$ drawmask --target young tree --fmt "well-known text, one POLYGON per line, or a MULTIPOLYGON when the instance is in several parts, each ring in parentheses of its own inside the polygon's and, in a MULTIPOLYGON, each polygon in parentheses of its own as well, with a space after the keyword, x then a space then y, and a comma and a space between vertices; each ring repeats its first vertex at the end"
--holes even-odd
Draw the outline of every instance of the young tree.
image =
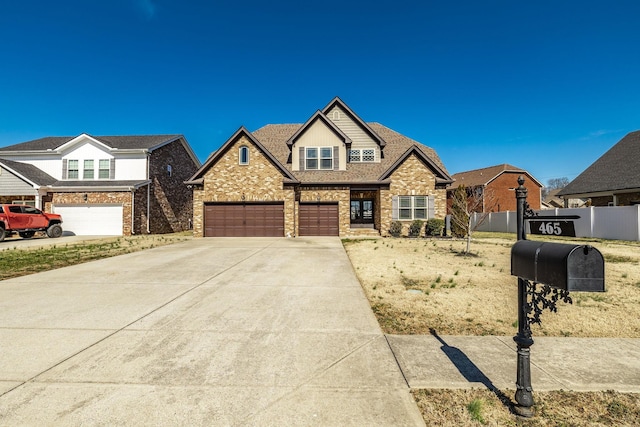
POLYGON ((485 190, 482 187, 466 188, 463 184, 453 191, 451 210, 451 230, 453 235, 460 238, 466 237, 466 254, 470 253, 470 245, 473 232, 485 221, 492 209, 495 203, 495 199, 490 191, 485 190), (474 224, 474 213, 480 213, 479 218, 476 214, 476 220, 474 224))

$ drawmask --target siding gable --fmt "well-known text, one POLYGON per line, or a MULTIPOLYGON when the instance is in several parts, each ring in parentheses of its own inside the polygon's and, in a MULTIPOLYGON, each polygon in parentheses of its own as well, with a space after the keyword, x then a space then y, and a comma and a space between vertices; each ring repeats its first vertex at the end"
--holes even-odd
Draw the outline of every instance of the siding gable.
POLYGON ((364 129, 343 110, 340 106, 336 105, 325 115, 344 133, 352 140, 351 149, 375 149, 376 156, 375 161, 380 162, 380 146, 364 129))
POLYGON ((334 163, 334 170, 346 170, 346 160, 347 156, 346 147, 344 143, 333 130, 328 127, 323 121, 316 120, 301 133, 297 138, 292 148, 292 167, 294 171, 304 170, 304 160, 303 156, 305 147, 334 147, 334 161, 336 158, 336 153, 338 162, 334 163))
POLYGON ((0 194, 7 196, 28 195, 37 194, 37 192, 33 186, 4 168, 0 167, 0 194))

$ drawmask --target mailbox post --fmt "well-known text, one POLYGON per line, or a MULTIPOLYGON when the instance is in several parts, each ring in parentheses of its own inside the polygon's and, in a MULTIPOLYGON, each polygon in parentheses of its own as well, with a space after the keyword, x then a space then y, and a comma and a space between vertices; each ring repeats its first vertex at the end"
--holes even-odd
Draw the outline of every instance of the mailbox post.
MULTIPOLYGON (((532 390, 530 368, 530 348, 533 342, 527 309, 528 300, 527 283, 525 279, 518 277, 518 334, 513 338, 517 345, 517 370, 516 391, 515 395, 516 403, 515 409, 518 414, 524 417, 533 417, 533 412, 532 407, 534 403, 532 390)), ((526 207, 527 190, 524 186, 524 179, 521 175, 518 179, 519 186, 516 188, 517 210, 517 240, 521 241, 526 239, 524 219, 526 207)))
POLYGON ((531 382, 530 359, 530 347, 534 344, 530 327, 531 323, 540 323, 540 315, 545 308, 556 312, 556 302, 560 299, 571 304, 570 291, 604 292, 604 258, 598 250, 588 245, 578 245, 533 241, 526 241, 525 220, 535 218, 526 201, 527 190, 524 186, 524 178, 520 175, 516 189, 517 207, 517 241, 511 250, 511 274, 518 277, 518 333, 513 338, 517 345, 517 377, 515 398, 516 402, 515 409, 516 413, 524 417, 532 417, 534 413, 532 408, 534 403, 531 382), (538 292, 535 285, 542 285, 542 289, 538 292))

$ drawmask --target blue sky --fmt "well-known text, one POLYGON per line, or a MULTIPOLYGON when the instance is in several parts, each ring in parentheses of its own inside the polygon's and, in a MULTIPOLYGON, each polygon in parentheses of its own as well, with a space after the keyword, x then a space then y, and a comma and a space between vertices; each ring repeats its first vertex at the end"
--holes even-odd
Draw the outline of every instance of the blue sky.
POLYGON ((202 162, 242 125, 253 131, 269 123, 302 123, 337 95, 365 120, 379 122, 436 150, 450 173, 507 163, 526 169, 542 182, 561 177, 574 178, 628 132, 640 129, 640 3, 636 0, 607 1, 563 0, 526 2, 510 0, 460 1, 364 1, 308 2, 302 1, 76 0, 1 1, 0 10, 0 147, 45 136, 183 133, 202 162))

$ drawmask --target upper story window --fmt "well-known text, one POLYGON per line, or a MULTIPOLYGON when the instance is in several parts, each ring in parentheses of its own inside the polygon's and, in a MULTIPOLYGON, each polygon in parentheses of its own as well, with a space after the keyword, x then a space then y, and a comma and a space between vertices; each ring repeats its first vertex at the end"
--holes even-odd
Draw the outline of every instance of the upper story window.
POLYGON ((83 175, 83 179, 94 179, 94 160, 84 160, 83 175))
POLYGON ((67 178, 70 179, 78 179, 79 177, 79 161, 77 160, 69 160, 68 163, 68 167, 67 178))
POLYGON ((113 179, 115 172, 115 159, 101 159, 97 160, 91 159, 84 159, 80 160, 76 159, 63 159, 63 179, 76 180, 113 179), (82 163, 82 169, 79 168, 82 163), (80 170, 82 170, 82 174, 80 174, 80 170))
POLYGON ((319 169, 324 170, 332 170, 334 165, 333 162, 333 147, 306 147, 305 159, 306 157, 305 168, 308 170, 315 170, 319 169))
POLYGON ((98 178, 101 179, 109 179, 110 177, 110 160, 108 159, 100 159, 99 162, 98 178))
POLYGON ((241 146, 239 149, 239 164, 242 165, 248 165, 249 163, 249 148, 246 146, 241 146))
POLYGON ((349 152, 349 160, 351 163, 362 162, 375 162, 375 149, 351 149, 349 152))

